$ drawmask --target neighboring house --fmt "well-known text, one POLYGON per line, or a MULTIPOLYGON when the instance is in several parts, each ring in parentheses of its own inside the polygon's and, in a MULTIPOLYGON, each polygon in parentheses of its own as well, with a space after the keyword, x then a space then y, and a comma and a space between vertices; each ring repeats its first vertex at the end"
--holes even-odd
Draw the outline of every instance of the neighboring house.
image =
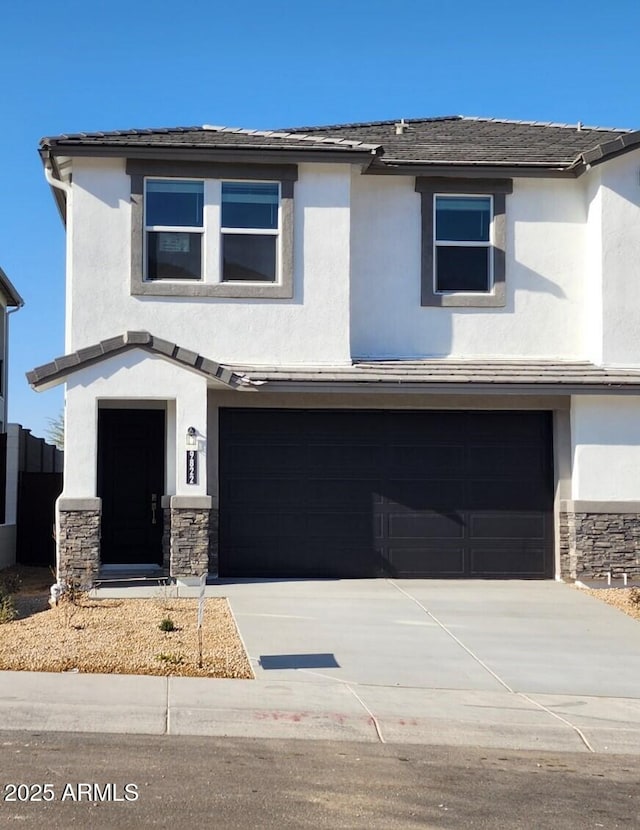
POLYGON ((206 127, 66 135, 44 139, 39 147, 49 181, 68 229, 66 355, 28 374, 35 390, 66 382, 65 480, 57 514, 58 574, 91 583, 110 569, 161 569, 187 582, 207 570, 225 577, 345 577, 384 576, 579 578, 613 572, 640 575, 640 132, 459 117, 266 131, 206 127))
POLYGON ((8 400, 9 314, 23 306, 24 302, 1 267, 0 269, 0 568, 14 564, 16 548, 18 444, 19 427, 13 425, 9 428, 7 424, 8 400))

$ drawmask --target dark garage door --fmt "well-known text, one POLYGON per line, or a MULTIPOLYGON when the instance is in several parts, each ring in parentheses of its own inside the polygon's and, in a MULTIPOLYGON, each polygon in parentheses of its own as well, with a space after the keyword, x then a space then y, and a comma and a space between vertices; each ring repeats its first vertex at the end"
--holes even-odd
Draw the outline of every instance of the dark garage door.
POLYGON ((550 413, 526 412, 396 411, 225 409, 220 411, 220 572, 222 576, 288 577, 364 577, 388 575, 406 577, 552 577, 553 486, 550 413))

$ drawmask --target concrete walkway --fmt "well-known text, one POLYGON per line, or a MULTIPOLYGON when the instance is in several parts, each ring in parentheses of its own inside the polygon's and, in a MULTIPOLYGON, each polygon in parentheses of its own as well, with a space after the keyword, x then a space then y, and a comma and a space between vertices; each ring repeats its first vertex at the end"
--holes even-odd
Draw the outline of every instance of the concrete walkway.
MULTIPOLYGON (((247 581, 207 586, 207 595, 228 597, 256 673, 256 681, 0 672, 0 728, 40 730, 316 738, 527 749, 640 753, 640 624, 573 587, 553 582, 338 580, 334 581, 247 581)), ((115 589, 101 589, 101 596, 115 596, 115 589)))

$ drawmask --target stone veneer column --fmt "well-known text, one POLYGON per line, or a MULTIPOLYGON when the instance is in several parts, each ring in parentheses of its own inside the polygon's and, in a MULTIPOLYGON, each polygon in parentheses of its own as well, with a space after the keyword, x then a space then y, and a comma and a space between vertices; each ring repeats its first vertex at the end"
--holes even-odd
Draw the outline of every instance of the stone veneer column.
POLYGON ((565 502, 560 515, 560 554, 561 576, 568 579, 604 579, 610 570, 614 577, 626 573, 632 578, 640 578, 640 503, 607 502, 565 502))
POLYGON ((76 587, 86 590, 92 587, 99 573, 100 565, 101 498, 66 498, 60 497, 56 502, 57 526, 57 581, 71 583, 76 587))
POLYGON ((212 500, 209 496, 171 496, 162 498, 162 506, 165 512, 163 544, 166 558, 168 548, 169 571, 171 577, 181 580, 197 578, 209 571, 210 525, 212 500))

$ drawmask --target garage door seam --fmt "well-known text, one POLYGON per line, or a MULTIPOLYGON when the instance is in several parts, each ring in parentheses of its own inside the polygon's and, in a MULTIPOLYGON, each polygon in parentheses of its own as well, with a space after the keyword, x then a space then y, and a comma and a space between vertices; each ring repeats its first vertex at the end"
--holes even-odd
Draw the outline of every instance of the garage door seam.
POLYGON ((515 691, 469 648, 445 625, 415 597, 399 586, 391 579, 385 580, 406 597, 413 602, 426 614, 473 659, 490 674, 511 694, 519 696, 547 713, 575 731, 586 747, 593 754, 595 751, 582 731, 569 721, 551 710, 543 704, 530 698, 524 693, 515 691))

